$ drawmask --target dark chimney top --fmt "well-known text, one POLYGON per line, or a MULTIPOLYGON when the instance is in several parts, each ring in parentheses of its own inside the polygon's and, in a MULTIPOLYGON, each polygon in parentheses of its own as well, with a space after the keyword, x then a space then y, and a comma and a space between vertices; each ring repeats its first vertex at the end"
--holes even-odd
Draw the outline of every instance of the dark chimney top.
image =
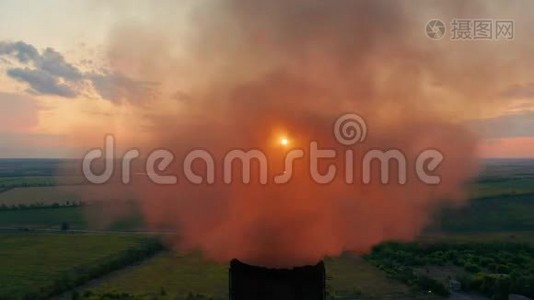
POLYGON ((315 265, 311 266, 296 267, 291 269, 272 269, 245 264, 235 259, 230 263, 230 300, 325 300, 325 267, 322 261, 315 265))

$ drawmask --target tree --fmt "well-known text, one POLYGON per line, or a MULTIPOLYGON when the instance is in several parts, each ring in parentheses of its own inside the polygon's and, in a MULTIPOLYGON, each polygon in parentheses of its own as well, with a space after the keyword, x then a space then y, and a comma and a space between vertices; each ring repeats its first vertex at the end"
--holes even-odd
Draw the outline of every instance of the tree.
POLYGON ((70 228, 70 226, 68 222, 62 222, 61 226, 61 230, 64 231, 68 231, 70 228))

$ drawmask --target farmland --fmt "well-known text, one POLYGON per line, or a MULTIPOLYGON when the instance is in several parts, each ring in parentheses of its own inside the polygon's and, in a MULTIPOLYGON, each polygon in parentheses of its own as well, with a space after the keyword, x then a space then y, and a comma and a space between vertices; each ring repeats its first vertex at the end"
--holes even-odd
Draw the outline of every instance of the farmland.
MULTIPOLYGON (((75 297, 91 299, 103 299, 113 297, 148 299, 226 299, 228 294, 228 278, 227 265, 207 261, 198 253, 189 254, 163 249, 156 236, 134 232, 148 230, 134 194, 125 186, 91 186, 76 173, 75 161, 39 160, 0 160, 0 299, 43 298, 52 294, 66 300, 75 297), (77 276, 78 273, 91 276, 77 276)), ((517 245, 534 245, 534 161, 486 161, 480 177, 467 184, 472 199, 459 207, 445 207, 435 212, 434 222, 428 226, 423 235, 413 244, 385 243, 363 257, 348 253, 341 256, 326 259, 328 296, 333 299, 439 299, 441 288, 447 285, 447 280, 454 278, 462 282, 467 292, 500 298, 507 292, 530 293, 516 288, 503 291, 502 295, 486 287, 496 280, 498 273, 510 276, 512 285, 526 278, 524 272, 517 271, 518 266, 530 266, 534 254, 517 245), (447 259, 449 252, 458 254, 458 260, 447 259), (484 247, 495 247, 493 252, 483 251, 484 247), (495 264, 489 267, 481 263, 491 261, 495 264)))
POLYGON ((26 297, 40 298, 55 294, 71 287, 84 280, 83 276, 88 276, 94 272, 98 272, 98 267, 113 263, 120 268, 120 257, 133 249, 143 249, 144 245, 148 243, 148 238, 137 235, 97 234, 23 233, 0 233, 0 299, 18 299, 26 297))

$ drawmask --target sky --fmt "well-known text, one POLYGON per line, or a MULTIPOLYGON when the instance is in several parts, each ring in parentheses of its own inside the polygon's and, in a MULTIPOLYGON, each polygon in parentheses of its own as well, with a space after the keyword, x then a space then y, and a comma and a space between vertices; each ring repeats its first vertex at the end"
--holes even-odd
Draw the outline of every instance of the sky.
MULTIPOLYGON (((191 44, 199 45, 199 39, 233 39, 230 32, 221 32, 219 36, 197 36, 199 29, 221 1, 160 1, 156 7, 151 1, 41 1, 1 0, 0 6, 0 158, 56 158, 71 157, 102 144, 104 133, 112 133, 129 144, 151 140, 152 118, 166 118, 183 112, 190 93, 218 75, 207 64, 221 64, 221 68, 229 68, 213 58, 198 59, 191 44)), ((394 54, 419 67, 422 74, 433 74, 424 78, 420 100, 442 116, 471 129, 478 138, 479 157, 534 158, 534 68, 533 49, 534 18, 529 14, 534 4, 526 1, 511 1, 505 6, 496 1, 480 1, 478 5, 448 4, 444 1, 422 1, 406 2, 404 20, 408 29, 401 32, 401 40, 414 45, 414 52, 394 54), (449 28, 452 18, 504 20, 514 20, 514 40, 471 41, 451 41, 448 36, 441 40, 432 40, 425 36, 425 24, 433 18, 444 20, 449 28)), ((252 72, 245 65, 227 69, 226 74, 239 74, 252 72)), ((220 51, 247 51, 228 47, 222 42, 220 51)), ((256 69, 269 68, 255 63, 256 69)))

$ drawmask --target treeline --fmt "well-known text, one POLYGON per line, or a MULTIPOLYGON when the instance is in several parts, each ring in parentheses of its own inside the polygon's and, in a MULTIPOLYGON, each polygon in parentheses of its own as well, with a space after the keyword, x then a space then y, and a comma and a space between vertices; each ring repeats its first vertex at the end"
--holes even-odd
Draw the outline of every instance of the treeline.
POLYGON ((67 182, 58 182, 54 179, 50 180, 44 181, 24 181, 4 182, 0 183, 0 193, 16 188, 40 187, 66 186, 71 186, 84 185, 89 183, 85 180, 81 179, 77 181, 67 182))
POLYGON ((80 207, 89 205, 91 204, 86 202, 80 201, 75 201, 73 202, 67 201, 63 203, 53 202, 55 203, 45 203, 39 202, 28 204, 15 204, 11 205, 1 204, 0 207, 0 211, 22 210, 35 209, 51 209, 55 208, 76 207, 80 207))
POLYGON ((89 281, 100 277, 109 273, 123 268, 127 266, 146 259, 163 250, 164 246, 160 240, 155 238, 149 238, 138 246, 127 250, 118 254, 106 257, 102 259, 98 262, 80 266, 74 268, 61 274, 50 284, 28 292, 22 299, 48 299, 52 297, 68 291, 89 281))
POLYGON ((376 246, 370 254, 364 257, 385 271, 389 276, 411 285, 430 290, 444 296, 447 290, 446 283, 438 282, 433 279, 428 280, 414 271, 414 267, 431 266, 455 266, 463 268, 469 275, 451 279, 459 280, 463 290, 480 292, 495 299, 507 299, 509 294, 519 294, 534 298, 534 247, 528 244, 514 243, 447 243, 429 244, 389 242, 376 246))
POLYGON ((9 191, 10 190, 16 188, 37 187, 47 187, 54 186, 58 185, 56 183, 52 181, 34 182, 28 182, 24 181, 22 182, 14 182, 0 183, 0 193, 9 191))
POLYGON ((484 175, 480 176, 473 181, 473 183, 500 183, 504 182, 521 181, 525 180, 532 179, 534 178, 534 173, 515 173, 515 172, 510 174, 504 175, 484 175))
MULTIPOLYGON (((167 299, 167 293, 165 289, 161 287, 159 293, 154 293, 147 295, 145 294, 141 296, 128 293, 124 292, 116 292, 116 291, 100 293, 96 293, 90 290, 86 291, 83 293, 73 292, 71 299, 74 300, 111 300, 115 299, 126 300, 155 299, 167 299)), ((214 300, 214 298, 206 296, 206 295, 190 292, 182 297, 176 297, 173 299, 194 300, 214 300)))

